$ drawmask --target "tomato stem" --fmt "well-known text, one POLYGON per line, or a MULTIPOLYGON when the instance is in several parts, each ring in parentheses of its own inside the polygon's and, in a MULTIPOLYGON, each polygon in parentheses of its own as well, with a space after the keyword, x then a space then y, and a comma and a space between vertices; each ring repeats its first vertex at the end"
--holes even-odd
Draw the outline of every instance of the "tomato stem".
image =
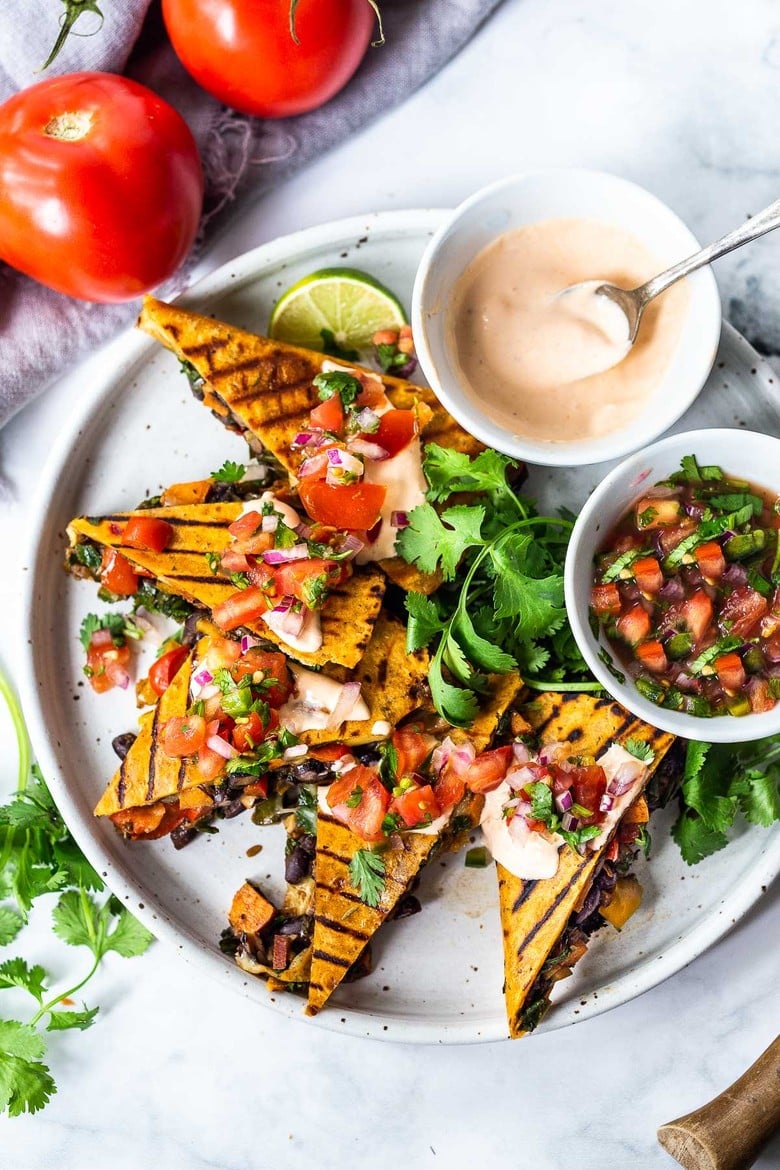
MULTIPOLYGON (((381 12, 377 0, 367 0, 375 14, 379 31, 378 39, 371 41, 372 47, 377 47, 385 44, 385 38, 383 27, 381 12)), ((298 6, 299 0, 290 0, 289 17, 289 26, 291 38, 296 45, 300 44, 300 40, 297 34, 295 25, 296 11, 298 6)))
POLYGON ((57 115, 50 119, 43 129, 43 133, 47 136, 62 141, 71 142, 78 141, 86 137, 91 129, 93 120, 91 112, 79 111, 73 111, 57 115))
POLYGON ((76 23, 84 13, 91 12, 99 16, 99 25, 88 34, 78 33, 73 35, 94 35, 101 30, 104 22, 104 16, 96 0, 61 0, 65 5, 65 11, 60 18, 60 30, 53 47, 47 59, 39 71, 43 72, 51 65, 59 54, 76 23))

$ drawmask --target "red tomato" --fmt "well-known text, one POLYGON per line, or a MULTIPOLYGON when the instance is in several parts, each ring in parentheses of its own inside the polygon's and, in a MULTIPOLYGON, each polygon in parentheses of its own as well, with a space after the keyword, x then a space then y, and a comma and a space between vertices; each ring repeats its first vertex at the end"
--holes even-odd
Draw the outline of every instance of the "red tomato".
POLYGON ((202 170, 193 136, 178 113, 149 89, 123 76, 85 71, 48 79, 17 93, 0 106, 0 258, 56 291, 90 301, 115 302, 133 299, 169 278, 187 256, 198 226, 203 194, 202 170))
POLYGON ((247 573, 251 566, 246 554, 234 551, 232 548, 228 548, 221 554, 220 565, 223 571, 227 573, 247 573))
POLYGON ((172 716, 163 726, 160 736, 160 740, 163 752, 168 756, 177 757, 185 757, 200 751, 205 742, 207 733, 205 720, 201 715, 172 716))
POLYGON ((166 521, 158 518, 140 515, 131 517, 125 526, 121 540, 124 546, 160 553, 168 547, 174 535, 173 526, 166 521))
POLYGON ((373 377, 361 376, 360 372, 355 372, 361 382, 363 387, 356 400, 357 409, 368 407, 374 410, 386 410, 390 405, 385 392, 384 385, 373 377))
POLYGON ((342 402, 339 394, 333 394, 332 396, 313 409, 310 414, 310 421, 311 425, 339 435, 343 428, 345 419, 342 402))
POLYGON ((250 751, 259 745, 265 737, 266 729, 259 714, 253 711, 249 715, 244 722, 237 722, 232 731, 232 739, 233 745, 240 753, 250 751))
POLYGON ((367 0, 299 0, 295 15, 295 30, 299 43, 293 40, 290 27, 290 0, 163 0, 163 15, 170 40, 182 63, 200 85, 220 101, 244 113, 264 117, 285 117, 317 108, 339 92, 357 69, 369 44, 374 26, 374 15, 367 0))
POLYGON ((591 607, 599 616, 618 615, 621 609, 621 602, 620 595, 617 585, 613 584, 592 587, 591 596, 591 607))
POLYGON ((344 822, 354 832, 367 841, 379 841, 383 839, 382 824, 390 803, 390 795, 372 769, 358 765, 332 784, 328 790, 326 800, 334 815, 344 822))
POLYGON ((391 739, 392 745, 397 755, 397 769, 396 774, 398 779, 411 775, 417 771, 436 745, 434 737, 422 734, 412 726, 407 726, 393 732, 391 739))
POLYGON ((431 785, 424 785, 406 791, 400 796, 394 798, 389 807, 389 812, 396 813, 401 816, 405 827, 412 828, 421 823, 433 821, 440 815, 437 801, 431 785))
POLYGON ((335 562, 317 558, 310 558, 303 560, 290 562, 278 567, 274 572, 277 594, 281 596, 293 596, 312 609, 320 608, 326 599, 326 594, 321 587, 322 579, 325 578, 325 588, 338 581, 341 576, 340 566, 335 562))
POLYGON ((651 628, 651 621, 649 616, 640 604, 636 604, 630 609, 621 615, 617 622, 617 631, 620 636, 632 645, 636 645, 649 636, 651 628))
POLYGON ((362 436, 368 441, 373 442, 388 452, 389 457, 395 456, 407 446, 415 436, 417 430, 414 412, 410 410, 400 410, 392 409, 381 416, 378 430, 372 434, 362 436))
POLYGON ((749 637, 755 630, 759 622, 768 612, 769 604, 764 597, 748 585, 738 585, 726 599, 721 609, 718 621, 723 631, 739 637, 749 637))
POLYGON ((580 819, 580 823, 585 825, 601 822, 605 814, 599 810, 600 802, 606 791, 607 783, 604 770, 600 765, 570 766, 564 769, 552 763, 550 770, 553 775, 553 790, 555 795, 567 788, 571 791, 574 802, 589 811, 591 815, 580 819))
POLYGON ((149 671, 149 682, 157 695, 162 695, 168 687, 181 666, 188 657, 190 652, 187 646, 180 646, 172 649, 159 657, 153 664, 149 671))
POLYGON ((230 630, 255 621, 270 607, 264 590, 256 586, 250 586, 245 589, 237 591, 215 606, 212 612, 213 619, 217 626, 224 630, 230 630))
POLYGON ((92 637, 87 653, 86 667, 91 687, 98 693, 103 693, 126 682, 127 670, 130 660, 130 647, 126 644, 121 647, 115 646, 108 630, 98 630, 92 637))
POLYGON ((100 575, 101 584, 110 592, 118 596, 132 596, 137 592, 139 583, 137 573, 129 561, 120 552, 112 548, 105 548, 103 552, 100 575))
POLYGON ((121 832, 134 839, 143 840, 158 839, 166 835, 183 823, 192 823, 199 819, 207 810, 203 808, 180 809, 177 804, 166 804, 160 802, 147 806, 141 806, 122 810, 110 815, 110 819, 121 832))
POLYGON ((658 561, 655 557, 646 557, 636 560, 632 567, 637 586, 643 594, 654 595, 660 591, 665 581, 658 561))
POLYGON ((485 793, 497 788, 505 776, 513 753, 511 745, 480 753, 470 766, 466 775, 466 785, 473 793, 485 793))
POLYGON ((323 480, 303 479, 298 486, 298 492, 305 509, 311 518, 317 522, 343 529, 358 530, 370 530, 379 520, 387 489, 383 485, 359 483, 352 485, 329 485, 323 480))
POLYGON ((636 657, 645 668, 653 673, 663 673, 668 667, 668 662, 664 648, 660 641, 654 640, 643 643, 635 649, 636 657))
POLYGON ((263 691, 264 700, 272 707, 279 707, 290 697, 294 688, 292 679, 285 656, 281 653, 262 650, 258 647, 251 647, 241 656, 232 669, 232 676, 237 682, 246 675, 261 672, 264 678, 277 680, 277 685, 263 691))
POLYGON ((746 679, 746 673, 741 658, 735 651, 719 656, 714 663, 714 667, 721 685, 728 691, 736 692, 742 688, 746 679))
POLYGON ((212 782, 218 778, 224 770, 227 761, 221 754, 212 750, 204 745, 198 749, 196 762, 197 770, 205 782, 212 782))
POLYGON ((214 636, 209 636, 205 648, 204 665, 213 673, 222 668, 230 669, 242 654, 239 643, 231 639, 214 636))
POLYGON ((450 755, 447 762, 433 782, 434 789, 440 811, 443 812, 459 802, 464 795, 467 775, 474 761, 454 750, 450 755))
POLYGON ((721 547, 713 541, 698 546, 694 552, 696 562, 703 576, 710 582, 717 582, 726 570, 726 562, 721 547))
POLYGON ((751 706, 751 710, 755 713, 762 713, 773 709, 776 704, 776 700, 771 694, 768 681, 764 679, 754 678, 749 685, 749 697, 751 706))

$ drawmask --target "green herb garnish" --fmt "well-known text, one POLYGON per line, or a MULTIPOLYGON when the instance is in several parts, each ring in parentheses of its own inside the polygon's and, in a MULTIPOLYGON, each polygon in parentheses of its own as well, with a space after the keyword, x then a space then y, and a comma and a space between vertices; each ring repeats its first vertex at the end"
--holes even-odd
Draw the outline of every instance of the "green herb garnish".
POLYGON ((313 384, 317 390, 319 399, 325 401, 336 395, 340 397, 342 405, 345 411, 353 405, 362 391, 362 385, 358 378, 351 374, 343 371, 334 371, 318 373, 313 380, 313 384))
POLYGON ((240 482, 246 474, 246 465, 228 460, 227 459, 218 470, 210 473, 210 478, 218 483, 234 484, 240 482))
POLYGON ((81 623, 79 638, 84 648, 88 650, 93 634, 99 630, 105 629, 109 631, 114 645, 118 647, 124 646, 127 639, 139 640, 143 638, 143 631, 132 618, 122 614, 108 612, 102 615, 88 614, 81 623))
POLYGON ((646 765, 651 765, 655 758, 655 753, 651 746, 643 740, 633 737, 629 737, 624 744, 625 750, 646 765))
POLYGON ((372 908, 378 907, 385 887, 385 878, 386 870, 384 858, 381 854, 367 849, 361 849, 356 852, 349 863, 349 875, 351 883, 364 903, 372 908))

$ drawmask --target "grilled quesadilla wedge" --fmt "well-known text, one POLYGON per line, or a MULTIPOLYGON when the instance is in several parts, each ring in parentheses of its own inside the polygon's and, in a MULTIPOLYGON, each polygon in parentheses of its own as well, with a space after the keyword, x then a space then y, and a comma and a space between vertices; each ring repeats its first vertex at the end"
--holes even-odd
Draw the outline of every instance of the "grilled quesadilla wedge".
MULTIPOLYGON (((389 835, 391 847, 373 857, 381 857, 382 878, 370 904, 355 886, 355 857, 366 855, 366 838, 344 823, 344 804, 335 803, 335 813, 328 810, 328 797, 333 800, 334 784, 318 807, 315 870, 314 926, 309 1006, 310 1013, 318 1012, 355 963, 376 931, 395 911, 422 869, 439 850, 460 846, 479 819, 483 797, 465 792, 463 780, 448 768, 447 757, 458 753, 458 744, 468 743, 471 755, 465 754, 466 763, 489 746, 501 719, 523 687, 519 675, 491 676, 492 687, 488 701, 468 732, 455 733, 439 747, 440 759, 433 752, 432 763, 440 768, 436 785, 448 810, 442 816, 433 802, 427 819, 433 822, 411 831, 396 831, 407 823, 409 804, 419 794, 419 807, 431 799, 431 788, 424 785, 412 786, 409 773, 422 780, 415 768, 428 766, 436 738, 412 730, 410 739, 401 728, 390 741, 395 755, 390 765, 396 782, 392 804, 388 795, 371 828, 373 841, 389 835), (387 825, 387 815, 396 819, 387 825)), ((337 783, 355 786, 345 805, 352 805, 352 821, 362 821, 363 833, 368 829, 369 802, 382 801, 381 784, 366 767, 345 770, 337 783)))
MULTIPOLYGON (((224 424, 257 441, 291 473, 296 474, 304 455, 292 442, 304 430, 312 410, 321 405, 314 378, 335 364, 325 355, 258 336, 147 296, 137 325, 191 366, 203 382, 192 388, 224 424)), ((474 455, 484 446, 462 429, 442 407, 431 390, 388 375, 371 374, 382 385, 393 409, 405 411, 417 408, 422 417, 420 440, 474 455)), ((404 588, 429 593, 439 585, 438 576, 423 574, 396 556, 386 556, 380 563, 391 579, 404 588)), ((339 361, 337 368, 366 376, 367 372, 352 363, 339 361)))
MULTIPOLYGON (((83 572, 83 563, 75 556, 76 546, 86 541, 97 547, 118 549, 133 567, 152 577, 161 590, 181 596, 191 603, 210 611, 236 594, 237 587, 217 563, 232 541, 228 528, 240 515, 245 506, 240 502, 231 502, 148 509, 99 517, 76 517, 67 528, 70 545, 67 567, 83 572), (167 548, 160 552, 128 547, 122 543, 125 524, 133 517, 164 520, 173 530, 167 548), (210 569, 209 558, 214 558, 215 570, 210 569)), ((380 610, 385 589, 385 577, 376 566, 366 565, 342 582, 332 584, 321 611, 322 646, 312 653, 292 648, 278 633, 259 618, 247 623, 246 628, 266 640, 282 647, 287 654, 306 665, 320 666, 332 662, 350 668, 356 666, 365 651, 380 610)))
MULTIPOLYGON (((510 1035, 517 1038, 533 1028, 545 1012, 554 979, 564 977, 584 950, 582 932, 567 948, 565 934, 574 914, 582 908, 610 849, 611 836, 600 848, 579 854, 564 844, 560 850, 557 872, 552 877, 524 881, 497 863, 500 907, 504 942, 504 989, 510 1035)), ((595 758, 597 763, 611 744, 647 744, 650 750, 643 780, 632 792, 638 794, 673 743, 673 737, 635 719, 613 701, 582 694, 555 695, 548 692, 521 710, 541 744, 571 745, 571 756, 595 758)), ((629 820, 633 815, 630 808, 623 819, 629 820)))

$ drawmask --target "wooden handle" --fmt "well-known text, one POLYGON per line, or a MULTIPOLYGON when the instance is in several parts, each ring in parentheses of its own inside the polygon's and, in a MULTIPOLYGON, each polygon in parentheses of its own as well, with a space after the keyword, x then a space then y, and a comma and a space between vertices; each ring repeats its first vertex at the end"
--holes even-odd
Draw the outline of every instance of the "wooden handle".
POLYGON ((780 1038, 779 1036, 744 1074, 716 1098, 698 1110, 660 1127, 657 1134, 660 1144, 687 1170, 746 1170, 753 1165, 761 1149, 780 1125, 780 1038))

